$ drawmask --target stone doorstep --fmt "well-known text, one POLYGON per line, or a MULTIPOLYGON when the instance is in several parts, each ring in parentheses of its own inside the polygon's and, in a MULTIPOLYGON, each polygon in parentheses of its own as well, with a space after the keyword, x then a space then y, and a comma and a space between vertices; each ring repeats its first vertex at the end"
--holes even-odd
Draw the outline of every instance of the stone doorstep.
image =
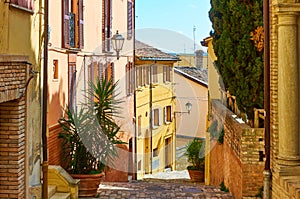
POLYGON ((54 185, 48 185, 48 196, 49 198, 53 196, 56 192, 56 186, 54 185))
POLYGON ((55 193, 52 197, 49 198, 52 199, 70 199, 70 193, 57 193, 59 192, 55 193))

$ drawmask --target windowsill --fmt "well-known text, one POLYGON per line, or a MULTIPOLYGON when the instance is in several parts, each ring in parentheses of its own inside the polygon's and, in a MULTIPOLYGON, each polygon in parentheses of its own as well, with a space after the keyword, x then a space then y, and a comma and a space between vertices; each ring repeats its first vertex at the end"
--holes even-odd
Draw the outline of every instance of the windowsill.
POLYGON ((166 121, 165 124, 167 124, 167 125, 171 123, 171 121, 166 121))
POLYGON ((140 86, 136 88, 136 91, 141 92, 143 91, 143 88, 140 86))
POLYGON ((152 129, 158 129, 160 127, 158 126, 153 126, 152 129))
POLYGON ((52 82, 59 82, 59 79, 52 79, 52 82))
POLYGON ((31 14, 34 14, 34 11, 30 9, 22 7, 23 6, 19 6, 14 4, 10 4, 10 7, 12 7, 16 9, 23 10, 21 11, 27 12, 31 14))
POLYGON ((81 49, 80 48, 72 47, 68 47, 70 48, 66 48, 68 52, 76 52, 77 53, 81 51, 81 49))

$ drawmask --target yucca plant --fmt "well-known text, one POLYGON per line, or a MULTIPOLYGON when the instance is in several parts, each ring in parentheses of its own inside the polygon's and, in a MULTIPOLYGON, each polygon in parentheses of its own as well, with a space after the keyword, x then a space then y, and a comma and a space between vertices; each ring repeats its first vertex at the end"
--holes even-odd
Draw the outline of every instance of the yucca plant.
POLYGON ((95 173, 103 171, 104 167, 109 161, 111 162, 117 155, 115 148, 115 144, 125 144, 116 136, 120 129, 114 118, 118 117, 118 111, 121 101, 116 99, 116 91, 117 83, 113 83, 112 80, 107 80, 105 79, 101 80, 97 79, 96 83, 90 83, 90 88, 87 92, 87 99, 88 103, 82 105, 79 111, 72 110, 71 108, 67 108, 65 117, 59 118, 59 123, 63 129, 59 137, 63 139, 63 157, 66 164, 62 166, 72 174, 84 174, 95 173))

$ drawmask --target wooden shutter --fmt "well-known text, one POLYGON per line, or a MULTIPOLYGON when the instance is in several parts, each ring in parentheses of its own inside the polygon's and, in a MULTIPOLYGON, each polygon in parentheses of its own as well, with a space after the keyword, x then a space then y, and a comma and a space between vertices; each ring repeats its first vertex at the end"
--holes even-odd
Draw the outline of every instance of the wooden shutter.
POLYGON ((159 108, 158 111, 158 124, 159 126, 162 125, 163 121, 162 114, 162 108, 159 108))
POLYGON ((168 110, 167 112, 167 107, 165 107, 163 108, 164 118, 164 123, 166 124, 168 122, 167 118, 167 114, 168 110))
POLYGON ((34 8, 34 4, 33 0, 11 0, 10 3, 13 4, 17 5, 21 7, 26 8, 30 10, 33 10, 34 8))
POLYGON ((103 73, 104 69, 103 71, 104 65, 102 63, 98 62, 99 68, 99 72, 98 70, 99 75, 99 79, 101 83, 103 78, 103 73))
POLYGON ((62 5, 63 16, 62 14, 63 21, 62 30, 62 43, 64 48, 70 48, 70 24, 69 7, 69 0, 62 0, 63 4, 62 5))
POLYGON ((102 52, 105 52, 105 21, 106 17, 105 16, 106 14, 105 9, 106 11, 105 6, 105 1, 107 0, 102 0, 102 36, 101 34, 102 38, 102 52))
POLYGON ((166 66, 163 66, 163 82, 166 82, 167 80, 167 70, 166 66))
POLYGON ((128 0, 127 5, 127 39, 131 39, 132 38, 133 28, 133 3, 132 1, 134 0, 128 0))
POLYGON ((111 48, 111 43, 110 39, 112 34, 112 0, 103 0, 102 7, 102 43, 103 47, 102 48, 103 52, 109 52, 111 48))
POLYGON ((131 92, 130 85, 131 87, 130 83, 131 77, 130 62, 129 61, 126 65, 125 71, 126 83, 126 93, 128 96, 131 92))
POLYGON ((83 0, 79 0, 78 5, 78 22, 79 32, 78 30, 79 38, 78 36, 79 40, 78 47, 81 49, 85 48, 84 47, 84 24, 83 7, 83 0))

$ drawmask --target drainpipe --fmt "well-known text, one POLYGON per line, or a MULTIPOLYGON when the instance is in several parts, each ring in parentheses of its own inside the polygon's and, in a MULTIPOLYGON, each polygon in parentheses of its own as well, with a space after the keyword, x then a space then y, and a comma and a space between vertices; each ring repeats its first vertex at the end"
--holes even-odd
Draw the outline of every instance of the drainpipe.
MULTIPOLYGON (((136 89, 134 86, 134 119, 135 117, 134 124, 134 166, 133 179, 136 180, 137 180, 137 133, 136 118, 137 118, 136 111, 136 89)), ((135 70, 135 61, 136 63, 135 54, 135 1, 133 1, 133 38, 133 65, 132 70, 136 71, 135 70)), ((131 70, 130 73, 132 73, 131 70)))
POLYGON ((153 115, 152 113, 153 109, 152 104, 152 96, 153 92, 152 91, 153 86, 152 73, 153 75, 152 66, 155 64, 151 64, 150 67, 150 74, 149 81, 150 79, 149 94, 149 112, 150 110, 149 114, 150 130, 150 174, 152 174, 152 163, 153 159, 152 154, 153 156, 152 152, 153 148, 152 149, 152 144, 153 128, 153 115))
POLYGON ((48 11, 48 0, 45 0, 44 11, 44 53, 43 74, 43 84, 42 105, 42 153, 43 157, 42 170, 43 174, 42 193, 42 198, 44 199, 48 198, 48 167, 47 146, 47 95, 48 91, 47 87, 48 77, 47 71, 48 59, 48 11))
POLYGON ((264 183, 263 198, 265 199, 269 199, 270 197, 271 176, 270 165, 270 38, 269 15, 269 0, 264 0, 264 6, 263 4, 264 10, 263 9, 264 23, 264 75, 264 100, 265 118, 264 122, 265 130, 265 154, 266 158, 264 171, 263 173, 264 179, 264 183))

